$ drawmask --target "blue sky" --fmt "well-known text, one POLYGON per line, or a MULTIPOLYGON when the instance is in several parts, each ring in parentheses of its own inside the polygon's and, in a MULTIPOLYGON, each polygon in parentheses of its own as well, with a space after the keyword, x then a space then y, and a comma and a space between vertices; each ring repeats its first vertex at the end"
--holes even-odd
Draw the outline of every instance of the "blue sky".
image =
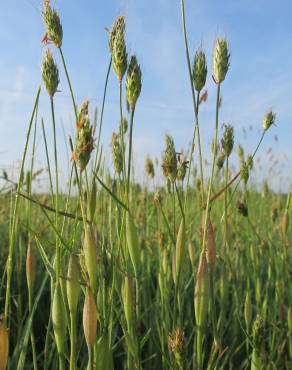
MULTIPOLYGON (((262 117, 270 107, 277 113, 277 127, 273 127, 268 134, 260 153, 261 165, 256 166, 256 177, 269 176, 270 183, 276 187, 284 189, 291 180, 292 154, 291 142, 292 134, 292 47, 292 3, 288 0, 275 1, 271 0, 185 0, 191 55, 201 45, 206 52, 209 70, 207 88, 210 94, 207 103, 202 107, 201 130, 204 142, 204 155, 209 159, 214 123, 215 87, 211 77, 212 65, 212 50, 216 36, 226 36, 230 42, 231 52, 231 64, 227 78, 222 87, 223 103, 220 119, 220 125, 224 122, 234 125, 236 142, 241 142, 248 152, 255 148, 260 134, 262 117), (272 145, 274 154, 272 162, 266 152, 272 145), (268 169, 272 165, 274 173, 268 174, 268 169), (279 164, 274 166, 274 160, 278 160, 279 164), (276 134, 278 141, 273 140, 276 134)), ((187 148, 192 134, 193 113, 183 43, 179 0, 81 0, 70 1, 54 0, 53 4, 60 12, 64 33, 63 49, 78 103, 89 97, 92 106, 100 107, 106 70, 109 61, 108 37, 104 27, 110 27, 116 15, 123 14, 127 17, 127 42, 129 54, 135 53, 140 61, 143 73, 143 89, 138 103, 134 133, 137 177, 143 165, 146 153, 160 157, 163 150, 165 133, 173 134, 177 150, 187 148)), ((44 48, 40 42, 44 32, 41 16, 41 0, 11 0, 0 2, 0 40, 1 44, 0 59, 0 168, 17 168, 17 161, 21 156, 24 137, 36 90, 41 81, 40 68, 44 48)), ((60 124, 58 132, 60 152, 65 153, 65 135, 74 134, 74 121, 66 81, 61 70, 60 94, 56 97, 57 120, 60 124)), ((116 130, 119 119, 117 82, 113 71, 110 78, 102 137, 104 148, 108 153, 111 133, 116 130)), ((51 124, 47 94, 43 91, 41 96, 40 113, 44 118, 49 138, 51 137, 51 124)), ((40 129, 38 133, 37 166, 41 167, 44 156, 40 129)), ((62 170, 65 177, 66 155, 61 155, 62 170)), ((57 54, 56 59, 61 69, 60 61, 57 54)), ((234 155, 234 165, 238 164, 234 155)))

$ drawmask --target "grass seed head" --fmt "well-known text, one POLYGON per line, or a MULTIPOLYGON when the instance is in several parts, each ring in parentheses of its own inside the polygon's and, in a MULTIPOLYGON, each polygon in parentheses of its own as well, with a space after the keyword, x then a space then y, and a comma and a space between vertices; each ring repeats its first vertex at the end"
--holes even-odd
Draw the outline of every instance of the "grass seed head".
POLYGON ((128 57, 126 49, 126 46, 124 30, 120 29, 118 29, 113 41, 112 58, 113 67, 117 77, 119 81, 122 81, 127 69, 127 63, 128 65, 127 59, 128 57))
POLYGON ((268 111, 264 117, 263 122, 263 130, 266 131, 274 124, 275 124, 276 117, 275 113, 271 110, 269 111, 268 111))
POLYGON ((177 158, 173 139, 170 135, 166 135, 165 139, 166 145, 166 149, 164 153, 162 165, 163 173, 165 177, 169 179, 172 183, 174 183, 177 177, 177 158))
POLYGON ((192 76, 195 89, 199 92, 204 88, 206 82, 207 72, 207 66, 205 53, 204 53, 201 49, 196 52, 194 59, 192 70, 192 76))
POLYGON ((239 161, 242 162, 244 161, 244 151, 243 147, 239 144, 237 148, 237 153, 239 161))
POLYGON ((86 290, 86 292, 83 311, 83 326, 84 334, 88 349, 92 349, 93 346, 95 341, 97 330, 97 310, 94 295, 92 290, 89 286, 86 290))
POLYGON ((45 86, 46 89, 48 93, 51 98, 54 96, 57 91, 57 90, 59 83, 59 73, 57 65, 56 65, 51 52, 49 49, 47 49, 44 56, 42 66, 42 76, 45 86))
POLYGON ((249 167, 246 161, 243 161, 242 163, 241 161, 240 177, 242 181, 246 184, 247 184, 249 177, 249 167))
POLYGON ((155 175, 154 166, 152 159, 148 156, 147 155, 145 162, 145 171, 149 178, 153 179, 155 175))
POLYGON ((89 107, 89 101, 86 101, 82 103, 77 115, 76 130, 77 130, 76 137, 75 148, 73 158, 77 163, 82 171, 86 168, 91 156, 91 152, 93 151, 94 147, 93 128, 90 122, 88 107, 89 107))
POLYGON ((122 149, 120 143, 119 135, 115 133, 112 134, 111 144, 112 158, 115 171, 118 175, 121 174, 123 166, 123 160, 122 149))
POLYGON ((215 45, 213 57, 213 78, 216 84, 220 84, 224 81, 229 68, 230 62, 230 56, 228 43, 226 39, 224 38, 218 38, 215 43, 215 45))
POLYGON ((112 54, 113 51, 115 38, 117 34, 118 33, 120 32, 125 33, 126 28, 125 17, 123 16, 118 16, 114 22, 112 26, 112 28, 110 32, 109 43, 109 49, 112 54))
POLYGON ((229 157, 233 149, 234 143, 234 128, 230 125, 226 125, 225 123, 224 128, 224 130, 223 137, 221 141, 221 144, 224 151, 226 157, 229 157))
POLYGON ((185 342, 184 338, 184 334, 181 328, 177 327, 168 337, 168 347, 174 358, 174 360, 177 366, 181 369, 183 368, 184 352, 184 346, 185 342))
POLYGON ((56 10, 52 9, 50 5, 50 2, 46 0, 44 3, 43 16, 47 32, 45 39, 47 39, 47 41, 51 41, 56 47, 60 48, 62 45, 63 35, 63 31, 61 23, 60 18, 56 10))
POLYGON ((130 62, 127 74, 126 85, 126 94, 128 103, 132 111, 133 110, 135 109, 136 103, 140 95, 142 87, 142 74, 140 66, 138 63, 136 56, 132 56, 130 62))

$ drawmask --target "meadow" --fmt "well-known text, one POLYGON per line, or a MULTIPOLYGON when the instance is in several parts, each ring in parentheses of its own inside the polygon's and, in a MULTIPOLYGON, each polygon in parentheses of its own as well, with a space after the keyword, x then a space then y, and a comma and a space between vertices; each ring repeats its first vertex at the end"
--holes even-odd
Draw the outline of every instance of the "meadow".
POLYGON ((173 137, 167 133, 162 158, 145 158, 144 183, 134 178, 135 160, 132 147, 135 137, 135 115, 143 86, 143 72, 135 55, 128 55, 126 37, 126 18, 118 15, 108 33, 109 63, 105 77, 102 107, 92 115, 90 102, 86 100, 78 105, 70 78, 70 65, 75 62, 67 60, 62 49, 64 29, 58 12, 45 0, 42 15, 45 29, 43 41, 45 48, 40 75, 43 84, 37 89, 24 139, 24 144, 17 181, 3 171, 0 202, 0 369, 118 370, 217 369, 287 370, 292 368, 292 336, 291 243, 292 231, 288 221, 291 210, 290 193, 274 193, 264 181, 261 189, 249 179, 255 172, 255 161, 267 136, 273 131, 278 116, 267 108, 259 125, 261 132, 253 152, 247 154, 244 147, 235 145, 234 127, 221 121, 220 109, 224 101, 224 81, 229 77, 230 46, 226 38, 215 38, 213 56, 206 55, 202 47, 195 51, 189 49, 185 5, 181 0, 182 34, 186 55, 186 67, 192 99, 189 103, 193 110, 193 124, 190 128, 191 146, 183 153, 178 152, 173 137), (60 156, 55 103, 58 98, 59 73, 61 69, 65 72, 66 82, 71 99, 72 114, 75 118, 75 137, 67 136, 70 159, 66 193, 60 183, 60 156), (108 82, 110 73, 115 73, 120 115, 114 119, 119 123, 112 135, 110 160, 106 160, 103 148, 103 115, 107 108, 108 82), (205 89, 206 79, 212 80, 215 93, 212 147, 208 158, 203 157, 201 140, 200 109, 209 97, 205 89), (36 168, 36 138, 39 133, 42 138, 42 148, 46 157, 45 169, 36 168), (42 122, 39 105, 41 91, 50 104, 49 127, 42 122), (37 190, 37 180, 44 172, 48 180, 47 192, 37 190), (49 128, 54 138, 52 148, 46 138, 49 128), (212 70, 207 70, 207 61, 212 58, 212 70), (160 172, 165 182, 154 181, 160 172), (231 157, 236 159, 237 167, 231 166, 231 157), (55 55, 60 58, 62 64, 56 65, 55 55))

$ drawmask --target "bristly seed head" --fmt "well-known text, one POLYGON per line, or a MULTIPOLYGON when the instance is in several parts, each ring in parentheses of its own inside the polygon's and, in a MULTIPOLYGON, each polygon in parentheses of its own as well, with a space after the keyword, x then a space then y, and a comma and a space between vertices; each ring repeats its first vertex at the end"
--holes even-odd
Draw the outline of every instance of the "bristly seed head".
POLYGON ((166 135, 165 139, 166 145, 166 151, 165 149, 162 165, 163 173, 165 177, 169 179, 172 183, 174 183, 177 177, 177 158, 173 140, 171 136, 167 135, 166 135))
POLYGON ((126 92, 127 100, 132 111, 135 109, 136 103, 140 95, 142 86, 142 74, 140 66, 138 63, 136 56, 132 56, 130 62, 127 74, 126 85, 126 92))
POLYGON ((228 157, 229 157, 232 151, 234 144, 234 130, 232 126, 230 125, 226 125, 225 123, 224 128, 224 130, 223 137, 221 141, 221 144, 224 151, 225 156, 228 157))
POLYGON ((111 29, 110 33, 109 42, 109 49, 111 54, 113 51, 114 41, 117 34, 119 32, 125 33, 126 28, 125 17, 123 16, 118 16, 114 22, 111 29))
POLYGON ((73 158, 78 164, 82 172, 85 169, 90 159, 91 152, 94 148, 93 129, 92 125, 90 124, 89 113, 88 114, 89 101, 85 101, 81 106, 78 113, 76 126, 77 132, 75 147, 75 152, 74 150, 73 158))
POLYGON ((263 120, 263 127, 264 131, 267 131, 271 126, 271 125, 275 124, 276 115, 271 109, 265 116, 263 120))
POLYGON ((218 38, 216 41, 214 50, 213 59, 213 78, 216 84, 220 84, 224 81, 229 68, 230 62, 230 57, 229 48, 227 40, 222 38, 218 38))
POLYGON ((205 53, 201 50, 198 50, 195 55, 193 64, 192 73, 193 81, 196 91, 200 92, 204 87, 206 82, 207 72, 207 66, 205 53))
POLYGON ((155 175, 154 166, 152 159, 148 156, 147 155, 145 162, 145 171, 148 176, 153 179, 155 175))
POLYGON ((47 49, 43 59, 42 68, 42 76, 45 86, 46 89, 48 93, 51 98, 54 96, 57 91, 58 86, 59 82, 59 72, 52 55, 51 50, 47 49))
POLYGON ((122 80, 126 72, 128 63, 127 59, 128 57, 126 49, 125 35, 125 31, 124 28, 119 28, 113 39, 112 54, 112 61, 114 70, 119 81, 123 81, 122 80))
POLYGON ((52 9, 48 0, 45 0, 44 3, 43 16, 47 31, 45 36, 43 40, 47 42, 51 41, 56 47, 60 48, 62 45, 63 36, 63 32, 61 23, 60 18, 56 10, 52 9))

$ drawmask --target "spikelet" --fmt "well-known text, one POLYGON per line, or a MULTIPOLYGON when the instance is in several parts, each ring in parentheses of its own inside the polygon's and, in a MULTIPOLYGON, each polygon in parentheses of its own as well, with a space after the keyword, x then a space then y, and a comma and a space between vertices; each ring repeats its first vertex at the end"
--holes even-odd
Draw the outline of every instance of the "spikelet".
POLYGON ((63 299, 60 283, 58 282, 56 286, 55 285, 52 307, 52 320, 54 333, 58 354, 62 354, 64 351, 65 342, 66 338, 66 312, 65 305, 63 299))
POLYGON ((26 275, 28 288, 31 292, 32 291, 36 275, 36 259, 34 251, 32 246, 30 242, 27 249, 26 262, 26 275))
POLYGON ((241 163, 240 174, 240 178, 246 185, 249 179, 249 167, 247 163, 245 162, 247 161, 242 161, 241 163))
POLYGON ((127 69, 127 63, 128 65, 127 59, 128 57, 126 49, 125 37, 125 33, 123 28, 118 28, 116 33, 113 39, 112 52, 112 58, 113 68, 119 81, 122 81, 127 69))
POLYGON ((123 16, 118 16, 114 22, 112 26, 112 28, 110 32, 109 43, 109 49, 111 54, 113 51, 115 38, 118 32, 126 33, 125 32, 126 26, 125 21, 125 17, 123 16))
POLYGON ((69 260, 67 276, 66 288, 67 292, 67 297, 70 314, 74 316, 76 313, 78 303, 81 290, 79 281, 80 279, 80 269, 78 257, 74 254, 71 254, 69 260))
POLYGON ((120 142, 119 137, 120 136, 113 132, 111 142, 112 158, 115 170, 118 175, 121 174, 123 166, 123 161, 122 150, 120 142))
POLYGON ((184 218, 182 218, 179 229, 176 242, 175 255, 175 281, 177 285, 179 283, 179 279, 181 272, 182 265, 183 265, 186 253, 186 239, 185 222, 184 218))
POLYGON ((152 159, 148 156, 147 155, 145 162, 145 170, 146 174, 150 177, 149 178, 153 179, 155 175, 154 166, 152 159))
POLYGON ((184 155, 180 153, 178 156, 178 163, 177 176, 177 180, 182 181, 183 181, 186 175, 187 167, 188 169, 188 164, 189 162, 185 160, 185 156, 184 155))
POLYGON ((42 66, 42 78, 44 82, 46 90, 51 98, 54 96, 57 91, 58 86, 59 82, 59 72, 52 55, 51 50, 47 49, 44 56, 42 66))
POLYGON ((8 362, 9 344, 9 340, 8 331, 6 327, 5 322, 2 322, 0 317, 0 370, 6 370, 7 362, 8 362))
POLYGON ((177 158, 173 139, 171 136, 167 135, 165 137, 166 147, 166 151, 165 149, 164 154, 162 164, 163 173, 166 178, 173 183, 174 183, 177 177, 177 158))
POLYGON ((128 249, 133 267, 135 275, 136 276, 137 276, 139 269, 140 263, 139 242, 138 238, 137 229, 133 219, 131 215, 127 211, 126 218, 126 237, 128 249))
POLYGON ((232 151, 234 144, 234 128, 230 125, 226 125, 225 123, 224 128, 224 130, 223 137, 221 141, 221 144, 224 151, 225 156, 228 157, 229 157, 232 151))
POLYGON ((199 265, 196 278, 195 293, 194 301, 195 311, 196 323, 198 327, 202 328, 206 325, 207 316, 209 301, 209 282, 210 282, 207 262, 205 253, 201 252, 199 265))
POLYGON ((184 334, 181 328, 177 327, 168 337, 168 346, 170 351, 173 356, 175 364, 176 364, 179 369, 183 369, 184 357, 184 346, 185 342, 184 338, 184 334))
POLYGON ((275 113, 271 110, 269 111, 268 111, 264 117, 263 122, 263 130, 266 131, 274 124, 275 124, 276 117, 275 113))
POLYGON ((86 292, 83 311, 83 326, 84 334, 88 349, 92 349, 93 346, 95 341, 97 330, 97 312, 95 300, 94 295, 92 290, 89 286, 86 290, 86 292))
POLYGON ((206 82, 207 72, 207 66, 205 53, 201 50, 198 50, 195 55, 192 70, 192 77, 194 86, 196 90, 196 91, 200 92, 204 87, 206 82))
POLYGON ((230 60, 230 56, 228 48, 228 44, 226 39, 218 38, 216 41, 214 50, 213 59, 213 78, 216 84, 220 84, 224 81, 229 68, 230 60))
POLYGON ((207 227, 208 245, 206 254, 209 270, 213 273, 215 269, 216 257, 216 246, 214 229, 212 223, 210 219, 209 219, 207 227))
POLYGON ((136 56, 132 56, 130 62, 128 69, 126 83, 126 91, 127 101, 132 111, 135 109, 136 103, 140 95, 142 86, 142 74, 140 66, 138 63, 136 56))
POLYGON ((89 278, 90 286, 94 292, 96 292, 97 276, 97 250, 96 239, 94 234, 94 230, 92 225, 86 225, 85 230, 83 248, 85 260, 85 264, 89 278))
POLYGON ((82 171, 85 169, 90 159, 91 153, 93 151, 94 147, 93 128, 90 122, 88 109, 89 107, 89 101, 85 100, 87 101, 83 102, 79 109, 77 117, 76 128, 77 131, 76 136, 75 148, 72 159, 76 161, 82 171))
POLYGON ((45 1, 44 3, 43 16, 46 28, 46 34, 43 40, 45 42, 52 42, 56 47, 60 48, 62 45, 63 35, 63 31, 61 23, 60 18, 56 10, 52 9, 49 1, 45 1))

